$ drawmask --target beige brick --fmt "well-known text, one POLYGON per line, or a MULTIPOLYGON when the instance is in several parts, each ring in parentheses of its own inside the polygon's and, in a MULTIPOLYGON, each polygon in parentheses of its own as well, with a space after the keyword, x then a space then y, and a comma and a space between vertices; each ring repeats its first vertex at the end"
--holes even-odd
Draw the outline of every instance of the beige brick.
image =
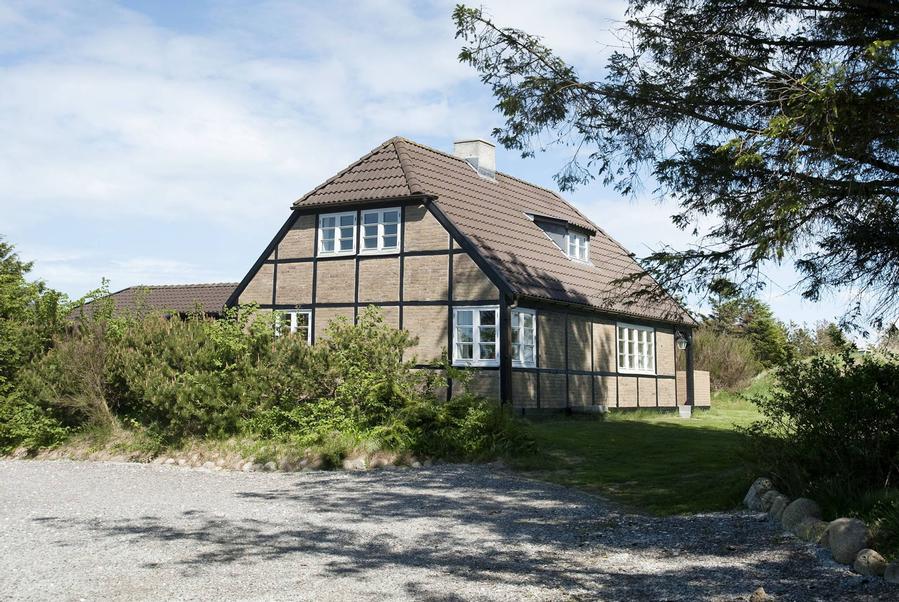
POLYGON ((447 346, 448 337, 447 328, 447 307, 423 307, 405 306, 404 311, 404 328, 413 335, 418 337, 418 343, 406 353, 409 358, 416 356, 418 363, 428 363, 435 360, 439 360, 443 351, 447 346))
POLYGON ((708 407, 711 405, 710 386, 709 372, 705 371, 695 370, 694 375, 695 407, 708 407))
POLYGON ((517 370, 513 370, 512 375, 512 393, 513 407, 518 408, 534 408, 538 406, 537 395, 537 374, 532 372, 526 372, 517 370))
POLYGON ((592 391, 591 376, 587 375, 569 375, 569 405, 572 407, 587 407, 593 405, 592 398, 592 391))
POLYGON ((565 315, 560 313, 542 311, 537 313, 538 341, 538 367, 546 368, 565 369, 565 315))
POLYGON ((568 315, 568 365, 570 370, 588 371, 591 370, 591 322, 587 318, 574 315, 568 315))
POLYGON ((404 243, 404 250, 409 251, 448 249, 449 241, 449 234, 430 212, 423 205, 418 206, 407 206, 405 210, 404 243))
POLYGON ((595 384, 596 404, 605 406, 607 408, 615 407, 617 402, 617 377, 613 376, 594 376, 595 384))
POLYGON ((467 254, 456 254, 453 258, 453 298, 458 301, 481 300, 499 300, 499 292, 497 288, 467 254))
POLYGON ((307 304, 312 302, 312 275, 313 271, 311 263, 282 263, 277 266, 277 290, 276 303, 290 305, 307 304))
POLYGON ((544 373, 540 373, 540 404, 542 408, 563 408, 567 407, 566 391, 566 374, 544 373))
POLYGON ((658 381, 658 401, 660 407, 673 407, 676 405, 675 396, 675 380, 672 378, 660 378, 658 381))
POLYGON ((380 307, 384 320, 384 322, 394 328, 399 328, 399 308, 396 306, 384 306, 380 307))
POLYGON ((245 304, 256 303, 262 305, 270 305, 272 301, 273 283, 273 265, 269 264, 263 264, 251 280, 239 297, 239 304, 245 304))
POLYGON ((595 319, 593 325, 594 349, 594 370, 608 372, 613 372, 617 371, 617 342, 616 326, 614 322, 602 319, 595 319))
POLYGON ((360 261, 359 270, 359 303, 378 302, 394 302, 399 300, 399 257, 391 257, 368 258, 360 261))
POLYGON ((637 377, 623 376, 619 376, 617 385, 618 387, 618 407, 637 407, 637 377))
POLYGON ((316 341, 320 340, 324 337, 327 326, 331 321, 342 317, 352 322, 354 318, 354 311, 352 307, 342 308, 327 308, 319 307, 314 310, 315 314, 314 318, 315 322, 314 331, 316 341))
POLYGON ((337 260, 319 261, 317 267, 316 303, 353 303, 355 299, 355 258, 337 260))
POLYGON ((655 333, 656 349, 657 374, 664 375, 674 375, 675 371, 675 358, 674 333, 673 329, 667 328, 658 328, 655 333))
POLYGON ((448 296, 448 258, 444 255, 433 256, 405 257, 403 295, 403 301, 423 301, 446 300, 448 296))
POLYGON ((638 405, 641 407, 656 407, 656 377, 638 377, 638 405))
POLYGON ((498 370, 487 370, 471 369, 470 379, 466 386, 466 391, 471 394, 476 395, 480 395, 492 399, 499 399, 500 395, 500 382, 498 370))
POLYGON ((314 215, 301 215, 279 243, 278 252, 279 259, 287 259, 311 257, 315 254, 314 244, 315 238, 316 219, 314 215))

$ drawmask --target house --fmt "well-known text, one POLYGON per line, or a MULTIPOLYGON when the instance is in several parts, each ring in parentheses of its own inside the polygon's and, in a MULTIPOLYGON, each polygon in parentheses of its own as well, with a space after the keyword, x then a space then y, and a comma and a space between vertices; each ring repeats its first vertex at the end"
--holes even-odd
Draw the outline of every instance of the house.
POLYGON ((162 285, 142 285, 129 287, 100 298, 87 302, 72 312, 72 317, 78 317, 82 311, 89 316, 103 303, 108 301, 112 303, 113 313, 137 313, 145 311, 163 311, 184 316, 199 312, 211 317, 220 317, 226 306, 228 300, 238 284, 234 283, 212 283, 208 284, 162 285))
MULTIPOLYGON (((454 365, 473 372, 470 387, 522 410, 557 409, 592 411, 608 408, 709 405, 708 375, 693 370, 690 341, 695 319, 640 268, 631 254, 558 194, 495 170, 495 146, 483 140, 458 140, 451 155, 399 137, 390 139, 293 203, 289 217, 227 301, 229 306, 257 303, 261 309, 282 312, 294 331, 312 343, 322 337, 328 322, 340 316, 351 320, 367 305, 381 306, 387 322, 419 337, 410 353, 424 370, 447 349, 454 365), (675 370, 679 346, 685 348, 684 370, 675 370), (636 290, 656 291, 652 297, 634 295, 636 290), (631 274, 634 282, 620 283, 631 274)), ((450 382, 446 396, 459 392, 450 382)))

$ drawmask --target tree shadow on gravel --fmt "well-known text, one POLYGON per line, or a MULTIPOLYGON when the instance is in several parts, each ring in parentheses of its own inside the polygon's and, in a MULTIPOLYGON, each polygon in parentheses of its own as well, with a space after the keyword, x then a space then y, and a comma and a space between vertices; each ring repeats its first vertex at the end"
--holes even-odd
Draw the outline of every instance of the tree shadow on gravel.
MULTIPOLYGON (((545 591, 606 600, 744 598, 760 585, 780 600, 849 599, 877 599, 886 591, 881 583, 845 576, 843 571, 825 567, 801 546, 747 514, 721 514, 658 518, 628 514, 609 508, 601 501, 564 488, 517 478, 485 468, 443 466, 417 471, 388 470, 361 474, 319 473, 273 480, 278 486, 266 490, 222 492, 237 497, 242 518, 224 517, 193 508, 173 517, 141 516, 133 519, 76 521, 46 517, 34 519, 56 529, 82 528, 98 538, 122 538, 133 544, 176 542, 181 544, 166 563, 178 565, 193 573, 217 565, 259 563, 287 558, 299 565, 313 557, 322 576, 368 579, 380 572, 424 569, 430 577, 422 583, 419 571, 404 575, 406 594, 413 598, 451 601, 459 599, 440 585, 439 574, 478 585, 538 586, 545 591)), ((159 568, 160 562, 142 565, 145 570, 159 568)))

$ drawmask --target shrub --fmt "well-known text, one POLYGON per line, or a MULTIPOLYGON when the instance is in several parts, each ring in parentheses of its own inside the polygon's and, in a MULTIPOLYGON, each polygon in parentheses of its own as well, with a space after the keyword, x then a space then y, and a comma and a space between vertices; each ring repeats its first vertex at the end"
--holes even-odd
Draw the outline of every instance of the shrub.
POLYGON ((812 494, 850 498, 894 485, 899 477, 899 364, 891 356, 871 356, 860 361, 848 352, 840 356, 820 356, 804 361, 793 361, 776 371, 777 384, 768 396, 752 398, 765 416, 764 420, 755 423, 746 430, 751 442, 749 459, 761 471, 770 473, 780 485, 793 495, 812 494))
POLYGON ((726 332, 715 330, 704 325, 698 329, 694 335, 695 362, 697 369, 706 370, 710 373, 710 386, 716 390, 736 390, 744 387, 762 369, 755 357, 752 345, 749 341, 726 332))
POLYGON ((64 440, 68 434, 68 430, 51 414, 38 406, 28 403, 14 394, 8 396, 0 397, 0 454, 6 454, 17 448, 21 447, 32 451, 42 448, 54 446, 64 440))

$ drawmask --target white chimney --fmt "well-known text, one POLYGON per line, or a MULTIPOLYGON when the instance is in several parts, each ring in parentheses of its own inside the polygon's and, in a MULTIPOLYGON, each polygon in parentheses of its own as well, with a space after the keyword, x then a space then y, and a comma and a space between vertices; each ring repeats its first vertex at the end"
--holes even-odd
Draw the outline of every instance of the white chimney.
POLYGON ((454 156, 463 159, 467 162, 483 177, 491 179, 495 179, 496 168, 495 157, 495 145, 488 141, 481 139, 464 139, 454 141, 454 156))

